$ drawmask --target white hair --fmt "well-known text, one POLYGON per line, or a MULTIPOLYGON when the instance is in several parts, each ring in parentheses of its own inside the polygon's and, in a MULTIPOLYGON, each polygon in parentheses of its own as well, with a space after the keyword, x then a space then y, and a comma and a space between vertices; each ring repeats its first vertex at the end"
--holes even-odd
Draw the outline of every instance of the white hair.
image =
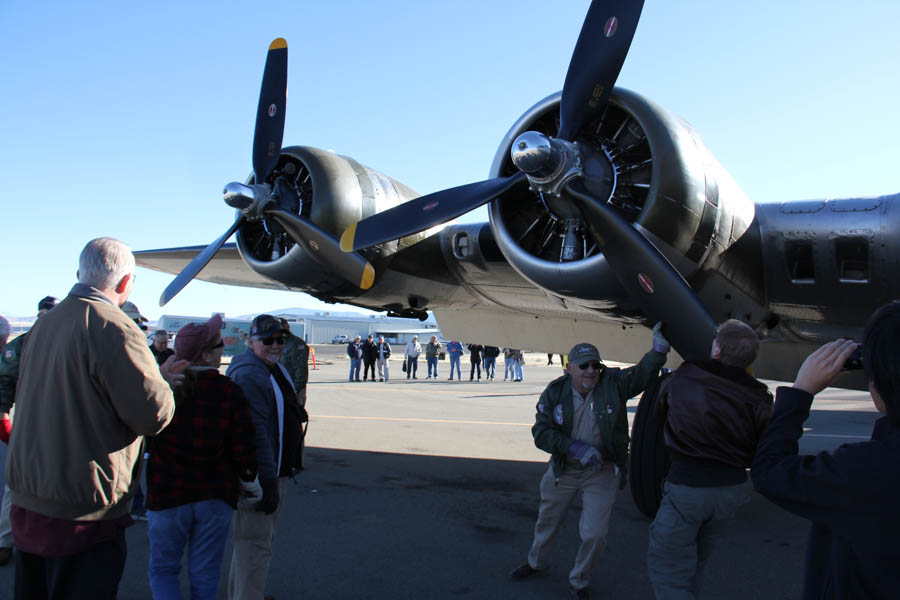
POLYGON ((134 272, 135 266, 135 260, 130 248, 119 240, 109 237, 95 238, 87 243, 80 255, 78 277, 80 283, 104 290, 114 287, 125 276, 134 272))

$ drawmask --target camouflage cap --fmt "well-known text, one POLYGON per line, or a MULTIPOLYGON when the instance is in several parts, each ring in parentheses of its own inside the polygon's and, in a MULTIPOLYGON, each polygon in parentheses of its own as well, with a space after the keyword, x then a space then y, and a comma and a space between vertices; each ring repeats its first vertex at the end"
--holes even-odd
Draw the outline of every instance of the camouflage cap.
POLYGON ((578 365, 586 363, 592 360, 601 361, 598 349, 593 345, 589 343, 578 343, 570 351, 568 355, 568 362, 578 365))

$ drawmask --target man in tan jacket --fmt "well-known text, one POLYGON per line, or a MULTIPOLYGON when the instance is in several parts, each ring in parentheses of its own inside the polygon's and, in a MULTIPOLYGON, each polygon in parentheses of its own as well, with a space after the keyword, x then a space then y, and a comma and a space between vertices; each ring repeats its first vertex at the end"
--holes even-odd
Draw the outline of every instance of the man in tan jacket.
POLYGON ((173 417, 174 403, 171 385, 177 385, 187 364, 169 361, 158 367, 138 326, 120 308, 130 293, 134 278, 135 260, 129 248, 116 239, 99 237, 86 245, 79 258, 78 282, 58 306, 39 320, 31 330, 21 360, 16 399, 16 418, 10 441, 6 474, 12 501, 11 518, 16 549, 15 598, 66 597, 115 598, 126 558, 124 528, 132 524, 130 506, 140 470, 143 436, 159 433, 173 417))

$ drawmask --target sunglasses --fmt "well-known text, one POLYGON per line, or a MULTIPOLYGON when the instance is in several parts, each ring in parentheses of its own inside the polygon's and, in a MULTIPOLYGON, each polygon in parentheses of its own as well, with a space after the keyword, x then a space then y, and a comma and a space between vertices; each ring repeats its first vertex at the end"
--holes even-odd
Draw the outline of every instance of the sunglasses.
POLYGON ((284 345, 285 341, 285 337, 270 337, 266 338, 261 338, 261 342, 266 346, 271 346, 273 343, 277 345, 284 345))
POLYGON ((578 365, 579 369, 584 370, 591 366, 594 370, 599 370, 603 367, 602 363, 597 361, 593 361, 578 365))

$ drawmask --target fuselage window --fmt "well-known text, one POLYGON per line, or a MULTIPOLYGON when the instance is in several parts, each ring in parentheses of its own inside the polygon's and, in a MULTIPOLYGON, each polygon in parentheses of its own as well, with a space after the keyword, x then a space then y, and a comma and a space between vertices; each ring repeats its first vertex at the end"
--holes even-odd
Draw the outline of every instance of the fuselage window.
POLYGON ((792 283, 799 284, 810 284, 815 282, 815 271, 812 248, 811 242, 805 241, 787 243, 785 253, 788 270, 792 283))
POLYGON ((865 283, 869 281, 868 245, 866 240, 858 238, 843 238, 835 241, 835 256, 841 283, 865 283))

